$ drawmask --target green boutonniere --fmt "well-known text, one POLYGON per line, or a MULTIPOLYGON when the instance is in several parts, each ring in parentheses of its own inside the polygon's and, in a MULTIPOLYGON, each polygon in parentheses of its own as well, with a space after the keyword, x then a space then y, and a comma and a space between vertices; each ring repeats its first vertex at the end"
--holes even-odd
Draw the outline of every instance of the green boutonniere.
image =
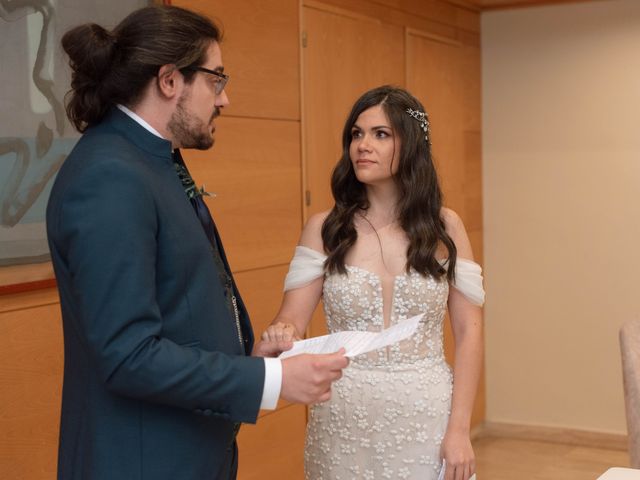
POLYGON ((198 190, 197 186, 196 189, 197 190, 199 195, 213 197, 211 198, 215 198, 216 194, 215 193, 207 192, 205 189, 204 183, 198 190))
POLYGON ((174 163, 175 168, 178 176, 187 195, 190 200, 199 196, 207 196, 215 198, 215 193, 211 193, 206 191, 204 185, 198 188, 187 170, 184 165, 181 165, 177 163, 174 163))

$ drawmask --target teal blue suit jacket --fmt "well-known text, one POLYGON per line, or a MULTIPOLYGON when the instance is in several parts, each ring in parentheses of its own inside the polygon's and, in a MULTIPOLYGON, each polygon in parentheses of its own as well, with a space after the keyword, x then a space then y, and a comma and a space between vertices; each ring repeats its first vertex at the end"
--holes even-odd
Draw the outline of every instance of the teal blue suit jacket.
POLYGON ((170 143, 152 134, 115 108, 102 123, 87 130, 67 159, 56 177, 47 209, 47 229, 52 258, 59 289, 63 321, 65 363, 59 453, 58 478, 62 480, 198 480, 230 477, 227 472, 235 443, 235 427, 238 422, 256 422, 264 383, 264 360, 247 356, 252 347, 253 336, 244 305, 239 302, 244 345, 240 344, 235 320, 227 307, 224 292, 207 238, 174 170, 170 143))

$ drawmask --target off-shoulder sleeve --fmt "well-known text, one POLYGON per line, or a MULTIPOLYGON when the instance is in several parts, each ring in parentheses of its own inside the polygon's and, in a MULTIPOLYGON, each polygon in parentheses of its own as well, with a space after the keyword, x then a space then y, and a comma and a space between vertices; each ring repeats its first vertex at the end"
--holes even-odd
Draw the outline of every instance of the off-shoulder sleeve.
POLYGON ((485 294, 483 286, 482 268, 476 263, 470 260, 458 258, 456 262, 454 287, 464 295, 469 301, 475 305, 481 306, 484 304, 485 294))
POLYGON ((310 248, 302 246, 297 246, 295 250, 294 256, 290 264, 288 273, 285 279, 284 287, 284 291, 286 291, 302 287, 310 283, 324 274, 324 263, 327 257, 325 255, 310 248))

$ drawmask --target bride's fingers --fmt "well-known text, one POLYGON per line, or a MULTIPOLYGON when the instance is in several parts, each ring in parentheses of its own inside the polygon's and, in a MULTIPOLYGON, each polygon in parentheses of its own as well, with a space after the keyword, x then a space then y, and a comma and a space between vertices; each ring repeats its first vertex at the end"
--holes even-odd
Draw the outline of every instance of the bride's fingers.
POLYGON ((445 480, 455 480, 455 467, 447 462, 445 469, 445 480))
POLYGON ((279 333, 281 336, 281 340, 288 341, 298 340, 297 339, 297 332, 295 328, 292 324, 286 324, 281 327, 279 333))

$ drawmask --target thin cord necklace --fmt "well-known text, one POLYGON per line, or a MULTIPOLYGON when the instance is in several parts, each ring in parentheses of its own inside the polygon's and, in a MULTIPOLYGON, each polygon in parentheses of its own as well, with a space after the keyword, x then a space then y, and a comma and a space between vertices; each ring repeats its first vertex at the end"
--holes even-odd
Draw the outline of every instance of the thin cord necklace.
MULTIPOLYGON (((365 214, 359 214, 362 219, 367 222, 375 234, 378 242, 380 254, 383 266, 387 274, 393 275, 389 270, 387 264, 385 260, 384 252, 380 236, 377 229, 376 229, 371 221, 367 218, 365 214)), ((379 229, 385 228, 393 224, 398 220, 395 219, 384 225, 379 229)))

